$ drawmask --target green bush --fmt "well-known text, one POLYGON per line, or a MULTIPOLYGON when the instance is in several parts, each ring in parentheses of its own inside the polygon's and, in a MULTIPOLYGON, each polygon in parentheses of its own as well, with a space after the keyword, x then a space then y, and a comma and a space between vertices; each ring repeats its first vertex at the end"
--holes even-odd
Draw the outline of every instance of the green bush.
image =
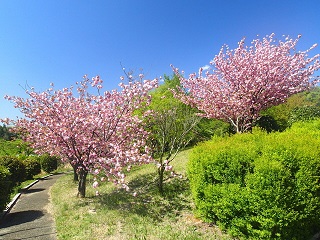
POLYGON ((26 172, 24 164, 16 157, 10 156, 0 156, 0 165, 3 166, 7 167, 11 174, 11 178, 12 184, 16 185, 17 184, 23 182, 26 178, 26 172))
POLYGON ((10 195, 11 189, 12 184, 10 180, 11 174, 8 168, 0 165, 0 211, 4 210, 6 206, 10 199, 10 195))
POLYGON ((211 203, 206 200, 211 199, 210 189, 216 186, 225 186, 229 184, 234 184, 243 187, 245 183, 244 178, 248 172, 253 171, 253 161, 259 156, 261 145, 259 142, 264 138, 265 134, 257 131, 255 135, 249 134, 238 134, 228 138, 216 137, 210 141, 199 144, 198 147, 194 148, 191 154, 187 169, 191 188, 198 211, 207 221, 215 221, 218 219, 212 219, 212 215, 210 212, 207 217, 207 209, 211 209, 210 205, 211 203))
POLYGON ((301 106, 303 107, 298 107, 293 109, 290 114, 289 120, 288 121, 289 125, 291 125, 295 122, 300 121, 313 120, 317 118, 320 118, 320 107, 318 106, 301 106))
POLYGON ((48 173, 53 171, 57 169, 58 165, 59 158, 55 156, 50 156, 49 154, 45 154, 41 156, 40 155, 40 159, 41 169, 48 173))
POLYGON ((226 229, 233 235, 250 239, 306 239, 320 230, 320 148, 320 120, 307 123, 297 123, 285 132, 266 135, 259 133, 235 135, 234 137, 217 139, 201 144, 192 151, 188 165, 188 173, 191 188, 196 207, 197 214, 207 221, 218 223, 222 228, 226 229))
POLYGON ((38 156, 29 156, 29 157, 23 160, 22 159, 24 166, 25 164, 26 174, 26 178, 28 179, 32 179, 33 177, 34 176, 40 173, 41 173, 41 167, 40 160, 38 156))

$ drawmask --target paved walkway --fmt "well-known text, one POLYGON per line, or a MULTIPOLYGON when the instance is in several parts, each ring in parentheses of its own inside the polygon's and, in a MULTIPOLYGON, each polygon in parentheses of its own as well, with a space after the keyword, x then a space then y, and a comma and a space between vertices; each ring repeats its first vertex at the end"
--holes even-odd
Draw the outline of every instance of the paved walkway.
POLYGON ((27 239, 38 240, 42 239, 45 240, 55 240, 57 239, 55 226, 52 214, 50 212, 51 204, 49 200, 49 189, 61 175, 52 175, 38 182, 23 193, 11 210, 2 221, 0 224, 0 239, 7 240, 27 239))

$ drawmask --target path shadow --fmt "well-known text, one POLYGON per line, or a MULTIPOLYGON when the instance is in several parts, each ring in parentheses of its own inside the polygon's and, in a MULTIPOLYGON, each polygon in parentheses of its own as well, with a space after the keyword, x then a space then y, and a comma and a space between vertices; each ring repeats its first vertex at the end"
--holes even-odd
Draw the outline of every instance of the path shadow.
POLYGON ((46 190, 45 188, 29 188, 31 189, 21 190, 21 193, 27 194, 32 193, 40 192, 46 190))
MULTIPOLYGON (((32 237, 25 236, 27 237, 23 238, 19 238, 20 240, 23 239, 34 239, 34 237, 39 237, 50 236, 56 233, 54 229, 48 233, 46 233, 48 229, 51 230, 52 228, 52 226, 48 225, 44 226, 41 226, 28 228, 15 231, 11 231, 6 233, 0 233, 0 237, 2 237, 9 235, 13 235, 20 234, 20 232, 32 231, 36 230, 38 233, 38 235, 34 236, 34 233, 32 237)), ((13 238, 16 239, 18 238, 13 238)), ((11 237, 10 239, 12 239, 11 237)), ((1 239, 3 238, 0 238, 1 239)))
POLYGON ((41 211, 37 210, 27 210, 29 211, 24 211, 12 213, 10 213, 4 218, 0 224, 0 229, 3 228, 14 226, 33 221, 42 217, 45 214, 41 211))

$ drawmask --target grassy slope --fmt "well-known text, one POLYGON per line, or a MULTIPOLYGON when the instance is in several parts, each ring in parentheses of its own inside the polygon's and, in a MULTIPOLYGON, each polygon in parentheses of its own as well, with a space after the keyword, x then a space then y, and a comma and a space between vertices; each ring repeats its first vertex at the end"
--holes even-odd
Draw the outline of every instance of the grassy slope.
POLYGON ((130 239, 164 239, 169 240, 188 239, 192 240, 201 239, 232 239, 221 232, 215 227, 210 227, 206 224, 195 218, 192 213, 193 206, 188 184, 185 174, 185 168, 187 159, 188 151, 181 152, 175 161, 175 170, 184 177, 171 179, 166 184, 166 195, 163 197, 158 194, 157 189, 154 183, 155 175, 155 169, 154 165, 149 165, 133 168, 128 176, 127 180, 132 191, 128 193, 110 183, 99 186, 100 196, 95 197, 95 190, 91 186, 93 181, 92 177, 88 179, 87 198, 81 199, 76 197, 77 189, 77 185, 73 183, 71 173, 60 178, 51 190, 51 195, 54 207, 54 212, 58 235, 58 239, 119 239, 123 240, 130 239), (133 190, 139 194, 135 197, 132 194, 133 190))
POLYGON ((20 153, 21 151, 21 147, 22 141, 20 140, 11 141, 7 141, 2 139, 0 139, 0 156, 4 156, 11 155, 9 156, 13 155, 14 156, 20 153))

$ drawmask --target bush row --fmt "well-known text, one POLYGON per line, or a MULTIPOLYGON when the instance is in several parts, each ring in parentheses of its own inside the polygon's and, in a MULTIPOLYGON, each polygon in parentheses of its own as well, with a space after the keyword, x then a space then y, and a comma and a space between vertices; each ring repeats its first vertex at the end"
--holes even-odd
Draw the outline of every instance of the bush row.
POLYGON ((191 153, 188 165, 188 175, 197 213, 201 217, 206 221, 216 223, 221 227, 228 230, 232 235, 247 239, 306 239, 320 230, 320 120, 310 122, 300 123, 294 123, 291 128, 281 133, 273 133, 268 135, 264 133, 256 131, 252 134, 238 134, 229 138, 217 138, 199 145, 191 153))
POLYGON ((47 155, 43 155, 41 156, 18 157, 8 156, 0 156, 0 210, 3 210, 10 199, 10 194, 14 187, 20 183, 28 179, 32 179, 33 177, 41 172, 41 169, 46 172, 51 172, 57 169, 58 163, 58 158, 47 155))
POLYGON ((10 180, 11 174, 7 168, 3 166, 0 166, 0 211, 2 211, 5 207, 8 202, 9 202, 10 198, 11 187, 12 183, 10 180))

